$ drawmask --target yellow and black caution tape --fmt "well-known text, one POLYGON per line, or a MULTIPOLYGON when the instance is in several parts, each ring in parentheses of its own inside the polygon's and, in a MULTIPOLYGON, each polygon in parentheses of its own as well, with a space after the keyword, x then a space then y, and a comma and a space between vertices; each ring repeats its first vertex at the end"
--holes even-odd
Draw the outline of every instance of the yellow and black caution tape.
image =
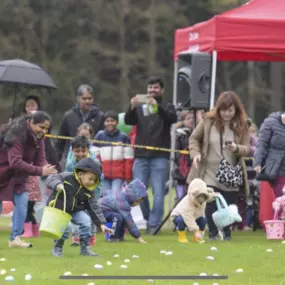
MULTIPOLYGON (((91 139, 93 140, 89 140, 94 143, 110 145, 110 144, 114 146, 118 146, 131 147, 136 148, 149 150, 156 151, 168 152, 171 153, 171 152, 183 154, 189 154, 189 151, 185 150, 180 150, 164 148, 149 146, 141 145, 137 145, 127 144, 120 142, 114 142, 97 140, 91 139)), ((72 140, 73 138, 74 137, 62 136, 57 135, 49 134, 44 135, 49 138, 58 139, 68 140, 72 140)), ((245 160, 251 160, 254 158, 250 157, 244 157, 245 160)))
MULTIPOLYGON (((172 152, 184 154, 189 154, 189 151, 185 150, 179 150, 164 148, 150 146, 138 145, 127 144, 120 142, 113 142, 97 140, 91 139, 93 140, 89 140, 94 143, 110 145, 110 144, 114 146, 120 146, 137 148, 155 151, 172 152)), ((73 138, 74 137, 63 136, 48 134, 44 135, 49 138, 59 139, 68 140, 72 140, 73 138)))

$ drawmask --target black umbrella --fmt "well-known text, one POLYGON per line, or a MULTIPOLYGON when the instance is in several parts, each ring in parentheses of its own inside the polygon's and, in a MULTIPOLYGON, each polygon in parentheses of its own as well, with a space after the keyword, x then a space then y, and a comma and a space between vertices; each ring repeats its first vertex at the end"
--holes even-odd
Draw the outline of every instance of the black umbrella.
POLYGON ((15 86, 15 90, 13 106, 13 118, 15 115, 15 110, 17 87, 19 85, 26 85, 35 87, 39 87, 51 89, 55 89, 57 88, 54 82, 51 78, 42 68, 37 65, 18 59, 8 60, 0 61, 0 83, 7 84, 12 84, 15 86))

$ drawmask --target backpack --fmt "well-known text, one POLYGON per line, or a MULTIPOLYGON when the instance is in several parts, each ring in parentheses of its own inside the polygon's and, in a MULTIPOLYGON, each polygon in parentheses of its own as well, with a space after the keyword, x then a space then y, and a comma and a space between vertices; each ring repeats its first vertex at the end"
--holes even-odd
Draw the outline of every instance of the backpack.
POLYGON ((187 154, 180 154, 180 157, 178 162, 178 166, 180 174, 184 177, 182 178, 187 178, 188 175, 191 168, 191 165, 189 165, 189 158, 187 154))

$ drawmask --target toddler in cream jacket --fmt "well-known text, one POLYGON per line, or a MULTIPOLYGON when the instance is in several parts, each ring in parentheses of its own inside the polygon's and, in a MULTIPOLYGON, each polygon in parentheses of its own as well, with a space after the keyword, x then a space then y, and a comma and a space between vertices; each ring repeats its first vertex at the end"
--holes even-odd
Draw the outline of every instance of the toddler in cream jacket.
POLYGON ((194 232, 193 241, 198 242, 203 240, 204 231, 206 226, 205 211, 206 203, 215 200, 216 195, 213 189, 208 187, 204 181, 200 179, 194 179, 190 184, 188 188, 188 193, 181 201, 172 211, 171 216, 173 222, 177 228, 178 236, 178 241, 184 243, 188 242, 186 235, 186 227, 190 232, 194 232))

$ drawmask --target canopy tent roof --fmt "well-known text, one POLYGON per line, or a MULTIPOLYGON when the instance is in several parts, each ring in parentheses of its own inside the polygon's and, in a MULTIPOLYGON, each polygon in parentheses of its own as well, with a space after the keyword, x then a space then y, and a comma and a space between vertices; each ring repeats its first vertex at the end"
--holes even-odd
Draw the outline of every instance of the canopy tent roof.
POLYGON ((258 61, 285 61, 285 0, 253 0, 240 7, 218 15, 207 21, 199 23, 191 27, 176 30, 175 35, 175 40, 174 55, 175 61, 180 52, 190 51, 195 52, 195 51, 208 52, 217 51, 218 56, 218 60, 231 61, 241 61, 245 60, 258 61))

